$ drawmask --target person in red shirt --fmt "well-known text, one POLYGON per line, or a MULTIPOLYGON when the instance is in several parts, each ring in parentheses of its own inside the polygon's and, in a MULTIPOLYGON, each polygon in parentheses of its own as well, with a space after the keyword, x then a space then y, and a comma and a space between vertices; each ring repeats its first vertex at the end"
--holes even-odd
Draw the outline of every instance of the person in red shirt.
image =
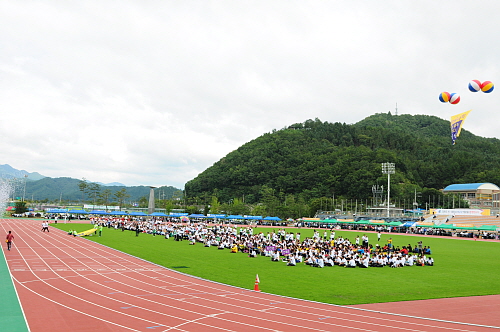
POLYGON ((14 236, 11 231, 9 231, 6 237, 7 247, 7 248, 10 252, 11 248, 12 242, 14 238, 14 236))

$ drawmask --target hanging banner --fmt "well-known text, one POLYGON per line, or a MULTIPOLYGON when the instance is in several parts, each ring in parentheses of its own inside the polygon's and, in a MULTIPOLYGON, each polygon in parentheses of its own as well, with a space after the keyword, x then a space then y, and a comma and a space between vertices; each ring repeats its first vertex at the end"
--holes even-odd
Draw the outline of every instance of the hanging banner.
POLYGON ((430 214, 441 215, 462 215, 481 216, 490 216, 490 209, 430 209, 430 214))
POLYGON ((455 141, 459 136, 464 122, 466 118, 471 111, 471 110, 452 116, 450 122, 451 126, 451 132, 452 144, 455 145, 455 141))

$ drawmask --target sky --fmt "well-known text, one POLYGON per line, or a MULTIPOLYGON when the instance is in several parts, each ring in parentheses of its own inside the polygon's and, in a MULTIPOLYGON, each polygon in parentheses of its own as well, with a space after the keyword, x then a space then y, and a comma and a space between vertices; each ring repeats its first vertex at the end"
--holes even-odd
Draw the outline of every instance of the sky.
POLYGON ((479 136, 498 137, 500 89, 489 94, 469 92, 467 85, 472 80, 500 82, 499 1, 372 1, 295 1, 291 0, 163 1, 141 0, 21 1, 0 1, 0 149, 0 164, 52 177, 69 177, 104 183, 118 182, 126 185, 171 186, 179 188, 232 151, 263 134, 311 119, 352 124, 376 113, 397 113, 434 115, 447 120, 453 115, 472 109, 463 127, 479 136), (444 91, 459 93, 462 101, 455 105, 439 103, 438 96, 444 91))

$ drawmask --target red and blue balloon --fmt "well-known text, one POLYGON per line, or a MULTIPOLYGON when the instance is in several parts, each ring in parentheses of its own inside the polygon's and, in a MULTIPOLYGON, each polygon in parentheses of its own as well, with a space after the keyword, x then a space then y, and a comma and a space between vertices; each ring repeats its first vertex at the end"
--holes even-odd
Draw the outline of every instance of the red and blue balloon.
POLYGON ((472 80, 469 84, 469 90, 472 92, 476 92, 481 91, 485 93, 491 93, 494 89, 494 84, 490 81, 485 81, 481 83, 480 81, 476 80, 472 80))
POLYGON ((444 103, 448 102, 452 104, 458 104, 460 101, 460 96, 456 93, 442 92, 439 96, 439 100, 444 103))

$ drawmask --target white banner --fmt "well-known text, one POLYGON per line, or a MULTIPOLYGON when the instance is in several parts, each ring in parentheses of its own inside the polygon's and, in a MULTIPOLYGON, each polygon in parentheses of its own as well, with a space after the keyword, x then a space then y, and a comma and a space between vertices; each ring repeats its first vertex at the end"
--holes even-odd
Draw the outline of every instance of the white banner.
POLYGON ((468 215, 479 216, 483 215, 489 216, 490 214, 490 210, 488 209, 431 209, 431 214, 442 215, 468 215))
POLYGON ((84 204, 84 209, 99 210, 119 210, 119 206, 115 206, 107 205, 109 206, 100 205, 84 204))

